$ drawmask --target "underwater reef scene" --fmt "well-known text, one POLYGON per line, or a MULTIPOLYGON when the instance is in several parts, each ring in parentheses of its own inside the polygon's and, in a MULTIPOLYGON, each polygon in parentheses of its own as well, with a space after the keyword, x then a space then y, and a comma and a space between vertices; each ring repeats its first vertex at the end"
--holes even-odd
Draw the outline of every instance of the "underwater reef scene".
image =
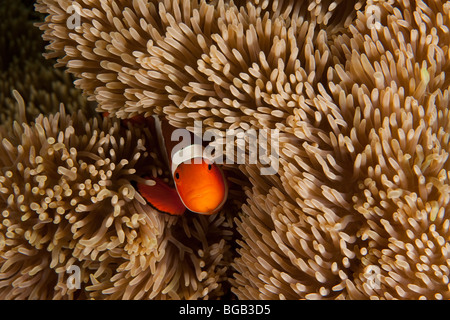
MULTIPOLYGON (((163 0, 0 0, 0 299, 450 299, 450 251, 450 116, 449 112, 450 68, 450 1, 381 0, 377 1, 296 0, 163 0), (174 178, 156 134, 143 119, 156 116, 174 127, 194 132, 198 122, 204 131, 239 132, 245 138, 214 142, 234 151, 220 167, 228 184, 227 199, 219 211, 208 215, 187 211, 179 215, 162 212, 137 187, 162 182, 174 190, 174 178), (262 154, 255 156, 251 133, 270 133, 262 154), (273 172, 263 171, 273 164, 273 172)), ((195 191, 196 184, 185 179, 184 184, 195 191)))

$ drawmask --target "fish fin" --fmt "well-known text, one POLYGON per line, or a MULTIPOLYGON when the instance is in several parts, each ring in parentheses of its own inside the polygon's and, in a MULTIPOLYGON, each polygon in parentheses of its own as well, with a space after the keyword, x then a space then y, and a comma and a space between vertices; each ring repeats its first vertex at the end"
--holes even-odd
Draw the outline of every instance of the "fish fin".
POLYGON ((177 192, 174 188, 169 187, 164 181, 158 178, 150 178, 156 182, 155 186, 151 186, 144 184, 138 183, 137 188, 139 192, 150 205, 159 211, 173 215, 182 215, 186 210, 186 208, 182 202, 177 192))

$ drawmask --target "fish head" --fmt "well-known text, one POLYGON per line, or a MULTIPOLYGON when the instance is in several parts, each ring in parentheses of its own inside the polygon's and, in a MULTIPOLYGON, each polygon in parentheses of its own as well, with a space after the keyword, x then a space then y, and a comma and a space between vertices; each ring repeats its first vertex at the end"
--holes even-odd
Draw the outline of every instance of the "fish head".
POLYGON ((227 183, 221 168, 211 161, 204 158, 193 158, 178 165, 173 174, 176 189, 183 203, 190 211, 201 214, 209 215, 215 213, 221 209, 227 198, 228 190, 227 183))

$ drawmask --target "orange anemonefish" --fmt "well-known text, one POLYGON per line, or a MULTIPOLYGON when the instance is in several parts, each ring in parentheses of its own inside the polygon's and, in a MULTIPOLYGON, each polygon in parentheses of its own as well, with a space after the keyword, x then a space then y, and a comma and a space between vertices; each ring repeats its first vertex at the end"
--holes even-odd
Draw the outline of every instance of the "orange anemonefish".
POLYGON ((175 188, 171 188, 162 180, 156 177, 145 177, 155 181, 155 185, 151 186, 141 183, 137 184, 138 191, 146 200, 151 205, 158 210, 173 215, 182 215, 187 209, 195 213, 206 215, 214 214, 219 211, 227 200, 228 190, 228 186, 223 172, 212 160, 203 156, 203 146, 200 144, 183 144, 171 139, 174 128, 166 121, 161 121, 157 116, 147 119, 150 125, 156 133, 162 151, 165 159, 171 171, 174 182, 175 188))

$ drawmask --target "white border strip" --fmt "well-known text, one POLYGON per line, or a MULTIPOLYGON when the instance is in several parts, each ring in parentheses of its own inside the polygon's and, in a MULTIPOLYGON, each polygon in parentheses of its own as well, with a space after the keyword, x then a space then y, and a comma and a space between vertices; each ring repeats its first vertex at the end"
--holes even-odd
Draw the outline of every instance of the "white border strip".
POLYGON ((176 169, 181 163, 189 161, 195 158, 203 158, 208 160, 212 162, 213 164, 214 160, 204 156, 204 148, 202 145, 196 144, 192 144, 175 152, 172 157, 172 174, 174 174, 176 169))

